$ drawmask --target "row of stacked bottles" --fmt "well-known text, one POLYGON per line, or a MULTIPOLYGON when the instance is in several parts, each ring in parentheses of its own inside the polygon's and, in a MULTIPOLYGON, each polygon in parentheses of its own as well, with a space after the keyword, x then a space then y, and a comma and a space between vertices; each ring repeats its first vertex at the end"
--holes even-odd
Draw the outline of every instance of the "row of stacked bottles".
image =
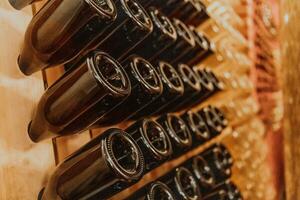
MULTIPOLYGON (((152 1, 134 0, 49 0, 33 18, 26 31, 24 42, 18 61, 20 70, 26 75, 64 64, 65 73, 45 91, 36 108, 32 119, 28 126, 29 137, 36 143, 46 139, 81 133, 86 130, 98 128, 106 129, 102 134, 94 138, 60 163, 49 178, 38 196, 39 200, 112 199, 192 199, 217 200, 265 199, 265 186, 269 181, 264 163, 266 154, 260 142, 263 137, 264 128, 259 119, 255 117, 259 109, 253 94, 254 87, 249 77, 251 64, 246 51, 246 38, 238 31, 243 25, 243 21, 230 5, 221 1, 183 0, 152 1), (162 175, 145 182, 148 174, 161 169, 162 175), (125 122, 129 124, 125 129, 111 128, 125 122), (177 163, 172 167, 164 168, 169 163, 177 163), (264 181, 257 182, 263 175, 264 181), (136 186, 135 191, 128 190, 136 186)), ((32 2, 19 0, 10 2, 18 9, 32 2)))

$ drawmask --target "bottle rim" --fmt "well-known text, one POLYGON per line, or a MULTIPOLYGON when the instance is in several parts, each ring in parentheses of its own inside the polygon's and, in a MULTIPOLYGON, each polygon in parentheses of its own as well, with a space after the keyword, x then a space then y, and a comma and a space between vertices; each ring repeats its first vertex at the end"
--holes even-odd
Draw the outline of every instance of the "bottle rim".
POLYGON ((207 68, 205 68, 204 71, 208 77, 212 80, 213 84, 220 90, 224 90, 225 86, 224 83, 219 80, 216 76, 211 69, 207 68))
POLYGON ((131 62, 130 61, 131 71, 134 76, 139 82, 143 84, 143 85, 150 93, 155 94, 161 94, 163 89, 162 81, 160 77, 157 72, 152 65, 152 64, 143 58, 138 56, 133 56, 131 62))
POLYGON ((207 140, 210 138, 210 132, 205 122, 201 116, 201 115, 196 112, 189 111, 186 113, 188 117, 188 121, 190 125, 191 130, 196 134, 196 137, 200 137, 199 136, 204 139, 207 140))
POLYGON ((195 156, 192 161, 192 165, 193 171, 197 179, 201 181, 202 184, 203 182, 206 186, 210 186, 211 187, 215 185, 216 184, 214 175, 205 159, 199 155, 197 156, 195 156))
POLYGON ((130 135, 120 129, 113 128, 108 130, 109 134, 102 141, 102 151, 106 159, 107 163, 116 174, 122 179, 129 182, 138 180, 141 178, 144 171, 144 158, 142 153, 139 147, 130 135), (121 153, 117 147, 121 147, 124 148, 126 147, 124 154, 125 153, 129 155, 123 156, 117 155, 117 153, 121 153), (132 165, 128 167, 124 165, 129 163, 132 165), (130 159, 126 160, 123 164, 124 159, 130 159))
POLYGON ((177 39, 177 34, 176 30, 174 26, 168 17, 162 14, 159 10, 150 8, 150 13, 151 19, 152 19, 154 24, 162 31, 164 35, 168 35, 169 38, 174 41, 177 39))
POLYGON ((220 172, 226 176, 230 176, 231 174, 231 170, 229 165, 228 165, 226 156, 224 155, 219 147, 215 147, 213 150, 214 161, 217 167, 220 171, 220 172))
POLYGON ((108 20, 115 20, 117 16, 117 10, 115 5, 113 1, 111 0, 102 0, 101 3, 96 2, 95 0, 84 0, 94 8, 96 9, 96 10, 100 15, 103 19, 104 17, 108 20))
POLYGON ((179 74, 181 75, 183 82, 187 83, 188 85, 194 89, 194 90, 199 91, 201 90, 200 85, 199 79, 195 73, 188 65, 184 64, 179 64, 178 67, 179 74))
POLYGON ((195 43, 200 46, 203 50, 208 51, 209 49, 209 44, 207 39, 205 38, 203 33, 196 30, 194 26, 189 26, 190 31, 191 31, 193 36, 195 40, 195 43))
POLYGON ((153 30, 153 24, 151 19, 147 12, 139 2, 135 0, 120 0, 121 4, 122 7, 125 13, 143 30, 147 30, 145 31, 150 32, 153 30))
POLYGON ((214 86, 211 81, 210 81, 208 76, 204 73, 204 70, 199 68, 196 66, 194 67, 193 68, 194 72, 195 72, 199 79, 199 81, 201 85, 201 87, 205 87, 208 91, 212 91, 214 90, 214 86))
POLYGON ((156 198, 158 193, 164 193, 168 200, 175 200, 175 197, 171 189, 165 184, 159 181, 155 181, 157 182, 152 183, 148 191, 147 196, 147 200, 157 200, 157 198, 156 198))
POLYGON ((176 142, 176 143, 180 145, 180 146, 189 147, 192 145, 192 138, 189 130, 186 124, 182 119, 181 117, 171 114, 167 114, 166 119, 166 121, 170 130, 169 132, 172 139, 173 138, 176 142))
POLYGON ((109 91, 115 95, 118 96, 127 96, 130 94, 131 90, 131 84, 128 75, 118 61, 117 61, 109 55, 108 54, 103 52, 95 51, 87 58, 87 64, 89 69, 93 74, 93 75, 97 81, 109 91), (101 63, 99 62, 104 62, 100 65, 101 63))
POLYGON ((152 153, 155 157, 155 158, 159 160, 163 160, 170 156, 172 152, 172 148, 170 140, 167 134, 160 124, 153 120, 149 119, 144 119, 142 122, 141 130, 143 142, 152 153))
POLYGON ((160 73, 159 73, 162 77, 162 81, 168 86, 172 93, 173 92, 183 94, 184 92, 184 86, 182 81, 179 75, 172 65, 166 62, 162 61, 160 61, 159 64, 159 68, 158 68, 160 73))
POLYGON ((175 169, 176 173, 174 178, 176 187, 177 188, 179 193, 186 199, 193 200, 197 200, 201 198, 200 190, 198 185, 193 175, 188 169, 184 167, 180 167, 180 168, 175 169), (189 193, 186 191, 189 190, 189 193), (188 180, 188 184, 187 182, 188 180))
POLYGON ((180 20, 175 18, 174 20, 173 18, 173 24, 176 30, 178 37, 182 37, 184 40, 188 42, 191 47, 195 47, 195 40, 192 33, 191 32, 187 26, 180 20))
POLYGON ((218 117, 214 115, 214 114, 210 108, 211 107, 206 107, 202 109, 203 114, 204 112, 205 120, 206 122, 209 127, 216 131, 221 132, 223 130, 223 126, 222 126, 220 121, 219 121, 218 117))
POLYGON ((228 122, 227 118, 226 118, 224 113, 218 108, 214 106, 210 106, 208 107, 212 110, 211 111, 216 118, 217 116, 217 118, 222 125, 223 127, 227 127, 229 122, 228 122))

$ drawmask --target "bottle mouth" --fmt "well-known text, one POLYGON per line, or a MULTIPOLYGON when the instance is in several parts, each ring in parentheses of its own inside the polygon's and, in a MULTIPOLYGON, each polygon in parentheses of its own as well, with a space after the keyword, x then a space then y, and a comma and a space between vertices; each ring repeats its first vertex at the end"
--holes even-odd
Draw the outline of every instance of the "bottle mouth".
POLYGON ((152 120, 143 120, 142 129, 143 129, 142 133, 147 146, 154 155, 159 159, 164 159, 166 158, 172 153, 172 149, 170 141, 164 129, 156 122, 152 120))
POLYGON ((202 86, 206 88, 207 90, 212 91, 214 90, 214 86, 210 80, 209 78, 204 71, 204 70, 198 68, 194 68, 194 70, 197 75, 199 79, 199 81, 201 85, 202 86))
POLYGON ((198 180, 203 184, 208 185, 206 186, 211 186, 215 185, 215 180, 214 175, 207 163, 201 156, 197 156, 193 158, 192 165, 194 173, 198 180))
POLYGON ((113 4, 112 0, 87 0, 90 4, 92 6, 102 15, 100 16, 104 16, 110 20, 114 20, 117 16, 117 10, 114 3, 113 4))
POLYGON ((123 7, 126 13, 133 19, 135 23, 137 23, 140 28, 148 31, 152 31, 153 27, 153 23, 152 23, 151 19, 146 11, 143 7, 138 1, 134 0, 120 0, 123 7))
POLYGON ((192 145, 192 140, 191 135, 186 124, 185 123, 181 118, 175 115, 168 114, 167 117, 167 121, 171 129, 172 134, 175 141, 181 145, 188 147, 192 145))
POLYGON ((117 61, 107 54, 103 52, 94 52, 92 58, 88 58, 87 61, 89 68, 93 71, 95 78, 111 92, 119 96, 125 96, 129 95, 131 90, 131 86, 130 81, 125 71, 122 67, 117 61))
POLYGON ((207 140, 210 138, 210 133, 208 128, 202 117, 197 113, 195 112, 190 112, 192 111, 188 112, 188 116, 190 123, 190 127, 196 134, 199 138, 199 136, 204 139, 207 140))
POLYGON ((161 182, 156 182, 152 184, 147 195, 149 197, 146 199, 151 200, 175 200, 174 194, 168 186, 161 182))
POLYGON ((133 61, 132 69, 138 81, 140 81, 144 86, 144 87, 150 91, 150 93, 156 94, 162 92, 162 83, 160 78, 158 74, 154 68, 149 62, 144 59, 140 57, 135 57, 134 56, 133 61))
POLYGON ((194 200, 201 199, 200 190, 198 186, 197 183, 192 174, 189 170, 183 167, 181 167, 176 169, 175 182, 175 183, 180 194, 184 196, 185 199, 194 200))
POLYGON ((196 31, 195 27, 191 26, 189 28, 192 33, 195 40, 195 43, 200 46, 200 47, 206 51, 209 50, 209 44, 203 33, 202 33, 198 31, 196 31))
POLYGON ((172 92, 183 94, 184 92, 184 86, 182 81, 179 75, 175 69, 168 63, 161 61, 159 63, 159 70, 162 77, 162 81, 164 81, 172 92))
POLYGON ((182 37, 184 40, 188 42, 190 46, 194 47, 195 45, 195 41, 193 36, 191 32, 188 28, 181 20, 177 19, 173 19, 173 24, 177 32, 178 37, 182 37))
POLYGON ((177 33, 175 28, 171 22, 169 18, 162 14, 159 10, 155 9, 150 11, 150 16, 151 16, 153 21, 158 28, 166 35, 168 35, 171 39, 175 41, 177 38, 177 33))
POLYGON ((113 170, 122 177, 127 180, 135 180, 139 179, 142 175, 144 170, 144 159, 141 151, 138 146, 135 142, 128 134, 123 131, 119 129, 112 129, 110 135, 104 139, 104 146, 103 144, 104 151, 107 156, 107 161, 111 166, 113 170))
POLYGON ((192 69, 188 66, 184 64, 179 64, 178 68, 179 70, 179 74, 181 74, 183 81, 187 83, 187 84, 195 90, 200 90, 200 85, 199 80, 197 76, 192 69))

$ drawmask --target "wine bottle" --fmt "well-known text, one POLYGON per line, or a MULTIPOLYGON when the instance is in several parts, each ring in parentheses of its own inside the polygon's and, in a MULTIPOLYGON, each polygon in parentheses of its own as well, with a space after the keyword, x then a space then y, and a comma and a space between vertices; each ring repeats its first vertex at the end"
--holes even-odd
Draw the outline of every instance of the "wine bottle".
POLYGON ((204 196, 211 192, 215 187, 216 186, 215 179, 214 175, 211 169, 206 161, 202 156, 198 155, 186 161, 183 165, 191 171, 195 177, 200 187, 200 191, 202 195, 203 196, 204 196))
POLYGON ((228 198, 228 200, 242 200, 243 198, 241 194, 241 193, 238 188, 232 181, 228 180, 225 181, 225 182, 218 185, 214 188, 214 191, 221 191, 221 190, 225 191, 226 194, 228 198))
POLYGON ((215 74, 212 70, 208 68, 204 68, 204 70, 203 68, 204 72, 206 75, 211 81, 214 86, 214 89, 215 87, 217 91, 223 91, 225 87, 224 83, 222 82, 221 81, 215 74))
POLYGON ((208 107, 211 111, 215 117, 219 122, 223 128, 226 128, 227 127, 229 123, 226 117, 224 112, 218 108, 214 106, 208 105, 208 107))
POLYGON ((59 164, 51 175, 47 184, 40 196, 40 200, 50 200, 59 199, 63 200, 78 199, 94 200, 97 199, 106 199, 110 197, 137 182, 142 177, 144 170, 144 159, 141 151, 135 141, 126 133, 119 129, 109 129, 99 136, 90 141, 81 148, 72 154, 59 164))
POLYGON ((211 134, 211 137, 215 137, 219 135, 220 135, 224 128, 223 125, 220 120, 218 116, 216 116, 210 107, 205 107, 198 111, 198 114, 202 116, 211 134))
POLYGON ((184 120, 190 131, 193 139, 193 147, 196 147, 204 143, 210 139, 210 133, 208 128, 205 122, 202 117, 198 113, 191 111, 187 111, 181 115, 181 118, 184 120))
POLYGON ((178 67, 178 73, 182 80, 183 80, 184 86, 184 92, 183 96, 182 96, 177 99, 176 100, 171 111, 176 112, 174 111, 179 111, 184 109, 188 109, 191 105, 191 104, 190 100, 196 95, 200 92, 201 88, 200 87, 200 83, 198 78, 194 71, 188 66, 184 64, 179 64, 178 67))
POLYGON ((150 63, 144 59, 138 56, 133 55, 126 60, 122 64, 129 77, 131 82, 131 86, 132 90, 130 96, 119 106, 110 113, 102 118, 97 123, 102 126, 107 126, 122 122, 123 121, 129 119, 138 119, 135 115, 139 116, 139 113, 144 113, 145 109, 162 94, 163 88, 162 81, 154 67, 150 63))
POLYGON ((181 57, 177 57, 174 62, 177 63, 185 63, 192 66, 195 65, 199 64, 203 59, 213 54, 213 50, 212 52, 210 45, 210 41, 207 38, 202 32, 196 31, 195 27, 191 26, 189 26, 189 28, 195 41, 195 46, 188 51, 181 55, 181 57))
POLYGON ((169 111, 168 106, 169 105, 173 103, 177 98, 181 97, 184 93, 184 86, 182 81, 181 78, 177 72, 173 67, 173 66, 168 63, 163 61, 159 61, 158 65, 155 65, 158 73, 162 81, 163 87, 163 93, 155 100, 150 104, 148 105, 146 110, 144 112, 140 112, 139 115, 143 116, 152 115, 160 115, 164 113, 169 111))
POLYGON ((158 10, 152 7, 148 11, 151 18, 153 22, 153 30, 151 34, 147 36, 144 40, 134 47, 131 51, 127 53, 127 55, 136 54, 150 61, 152 61, 156 59, 158 55, 176 41, 177 37, 177 32, 174 26, 170 20, 169 18, 164 15, 158 10))
POLYGON ((227 163, 229 163, 228 158, 222 151, 223 150, 217 147, 213 147, 208 149, 202 153, 201 152, 201 156, 205 159, 208 164, 214 175, 216 184, 222 183, 223 182, 228 179, 231 175, 231 166, 227 163))
POLYGON ((210 18, 207 12, 206 7, 202 2, 202 0, 188 0, 191 2, 188 10, 187 8, 184 13, 181 11, 179 16, 176 16, 184 22, 189 25, 192 25, 197 27, 206 21, 210 18))
POLYGON ((172 171, 168 173, 168 174, 161 178, 161 181, 168 185, 174 193, 175 195, 175 199, 178 200, 192 200, 201 199, 201 195, 199 187, 196 180, 193 175, 191 171, 184 167, 179 167, 172 171))
POLYGON ((211 79, 210 81, 210 77, 207 76, 204 71, 197 68, 198 67, 193 67, 193 70, 192 70, 195 74, 200 86, 200 90, 189 97, 189 99, 186 99, 186 101, 185 105, 188 105, 188 107, 184 107, 184 108, 188 108, 193 107, 199 104, 207 99, 217 92, 213 84, 211 79))
POLYGON ((113 31, 108 38, 107 38, 97 46, 97 49, 104 51, 111 55, 115 58, 121 61, 129 56, 129 52, 133 49, 151 33, 153 29, 153 24, 151 19, 149 15, 145 9, 138 3, 138 0, 117 0, 115 2, 118 12, 118 16, 116 20, 116 25, 113 31))
POLYGON ((172 64, 174 64, 175 58, 180 57, 185 54, 191 49, 195 47, 195 41, 193 36, 191 32, 188 28, 183 22, 179 20, 174 18, 172 21, 177 33, 177 40, 171 45, 163 51, 156 57, 152 60, 150 61, 157 60, 163 60, 168 62, 172 64))
POLYGON ((86 58, 85 62, 81 63, 75 70, 72 70, 65 74, 50 87, 45 92, 38 103, 37 107, 28 128, 28 132, 31 139, 35 142, 37 142, 47 138, 78 133, 93 127, 94 124, 107 113, 109 113, 130 95, 131 89, 130 81, 122 66, 115 60, 107 54, 99 51, 94 51, 86 58))
POLYGON ((113 23, 117 16, 115 4, 110 0, 104 0, 100 1, 94 0, 66 0, 62 1, 58 0, 53 0, 47 2, 37 14, 33 18, 28 26, 25 35, 24 43, 18 60, 19 68, 25 75, 29 75, 37 71, 64 63, 72 59, 80 53, 85 51, 91 42, 100 41, 104 39, 106 31, 113 23))
POLYGON ((129 197, 125 199, 127 200, 174 200, 176 199, 172 190, 165 184, 159 181, 156 181, 149 184, 137 191, 132 195, 129 197))
POLYGON ((183 120, 180 117, 173 114, 167 114, 158 118, 157 121, 164 129, 167 133, 171 141, 173 149, 173 152, 172 157, 174 158, 179 156, 183 154, 187 151, 192 147, 192 138, 189 130, 187 126, 183 120))
POLYGON ((144 119, 136 122, 129 127, 125 130, 128 134, 132 136, 139 146, 143 153, 145 160, 145 172, 148 172, 157 167, 168 159, 172 155, 173 151, 172 145, 168 136, 166 132, 161 125, 154 121, 150 119, 144 119))

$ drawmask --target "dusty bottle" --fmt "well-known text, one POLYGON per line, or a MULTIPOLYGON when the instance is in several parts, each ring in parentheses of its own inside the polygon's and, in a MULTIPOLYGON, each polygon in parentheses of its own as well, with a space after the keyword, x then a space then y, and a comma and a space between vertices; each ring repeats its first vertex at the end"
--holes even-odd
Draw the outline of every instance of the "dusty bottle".
POLYGON ((110 112, 115 107, 119 105, 123 100, 129 96, 131 89, 130 81, 122 66, 115 60, 106 53, 95 51, 88 56, 85 62, 81 63, 76 69, 66 73, 50 87, 49 87, 41 98, 36 109, 32 120, 29 126, 28 131, 30 137, 33 141, 37 142, 50 137, 72 134, 86 130, 92 127, 98 119, 102 118, 105 114, 110 112))
POLYGON ((141 189, 137 191, 132 195, 129 197, 125 199, 127 200, 176 200, 173 192, 167 185, 159 181, 156 181, 149 184, 141 189))
POLYGON ((149 62, 142 58, 137 56, 131 56, 122 64, 130 79, 132 91, 130 96, 119 106, 112 112, 104 116, 104 118, 97 122, 100 125, 110 125, 118 123, 128 119, 138 119, 135 115, 139 115, 139 113, 144 113, 148 106, 160 96, 163 90, 163 87, 161 79, 158 74, 154 68, 149 62))
POLYGON ((126 133, 119 129, 109 129, 102 135, 92 140, 68 157, 61 163, 57 167, 51 176, 44 190, 40 195, 40 200, 51 200, 62 199, 60 200, 81 199, 91 200, 100 199, 106 199, 135 183, 142 177, 144 170, 144 159, 141 151, 135 141, 126 133))
POLYGON ((231 166, 227 163, 229 162, 228 157, 221 151, 223 150, 217 147, 213 147, 208 149, 202 153, 201 152, 201 156, 205 159, 208 164, 214 175, 216 184, 222 183, 223 182, 228 179, 231 175, 231 166))
POLYGON ((180 117, 173 114, 167 114, 158 118, 157 121, 164 129, 167 132, 171 142, 172 143, 173 151, 172 158, 177 157, 182 155, 192 147, 192 137, 190 132, 187 126, 183 120, 180 117))
POLYGON ((179 64, 178 67, 178 73, 182 80, 184 84, 184 92, 183 96, 179 97, 175 102, 172 109, 173 112, 178 111, 189 108, 191 105, 191 99, 201 91, 199 79, 198 78, 194 71, 188 66, 184 64, 179 64))
POLYGON ((182 56, 180 55, 185 55, 189 50, 195 47, 195 41, 193 36, 191 32, 185 24, 181 21, 177 19, 173 19, 172 22, 176 30, 177 34, 177 40, 173 43, 167 48, 158 55, 155 59, 158 60, 163 60, 173 64, 175 60, 175 58, 180 57, 182 56))
POLYGON ((200 63, 202 59, 212 54, 212 50, 210 48, 210 43, 206 36, 202 33, 198 31, 195 30, 195 27, 189 26, 189 28, 195 41, 195 45, 194 47, 189 49, 186 53, 181 55, 181 56, 176 58, 174 62, 177 63, 185 63, 192 66, 200 63))
POLYGON ((74 58, 82 52, 84 52, 91 42, 98 41, 98 42, 104 39, 105 32, 115 20, 117 15, 115 4, 110 0, 104 0, 100 1, 96 0, 66 0, 62 1, 58 0, 53 0, 47 2, 43 8, 33 17, 26 31, 24 42, 18 61, 19 67, 24 74, 29 75, 37 71, 64 63, 74 58))
POLYGON ((168 159, 172 155, 173 151, 172 145, 170 141, 169 137, 165 130, 156 122, 150 119, 144 119, 136 122, 126 129, 127 133, 132 136, 142 151, 145 159, 145 172, 151 171, 153 169, 157 167, 168 159))
POLYGON ((168 173, 168 174, 161 178, 161 181, 168 185, 174 193, 176 198, 174 199, 179 200, 196 200, 201 199, 201 195, 199 187, 196 180, 193 175, 191 171, 184 167, 179 167, 172 171, 168 173))
POLYGON ((190 159, 183 164, 183 165, 191 171, 195 177, 200 187, 200 191, 202 195, 203 196, 204 196, 209 193, 214 189, 216 185, 214 175, 208 164, 204 159, 204 158, 199 155, 190 159))
POLYGON ((168 105, 172 104, 177 98, 182 96, 184 93, 184 86, 182 81, 179 75, 175 69, 168 63, 161 61, 156 66, 155 64, 158 73, 162 81, 163 87, 163 92, 160 97, 159 97, 150 104, 148 105, 146 110, 142 113, 139 114, 144 116, 151 115, 160 115, 168 111, 168 105))
POLYGON ((175 42, 177 38, 177 33, 175 28, 170 20, 158 10, 153 8, 149 8, 149 14, 153 22, 153 30, 151 34, 144 40, 131 50, 127 55, 136 54, 150 61, 152 61, 164 50, 169 46, 175 42))
POLYGON ((118 12, 117 11, 118 16, 115 23, 116 25, 113 31, 108 38, 107 38, 97 46, 97 49, 104 51, 111 55, 115 58, 119 60, 124 60, 129 55, 128 53, 151 33, 153 29, 153 25, 152 21, 150 17, 146 11, 138 2, 138 0, 117 0, 115 2, 118 12))
POLYGON ((210 139, 210 133, 208 128, 205 122, 201 116, 196 112, 190 111, 188 111, 181 115, 181 118, 184 120, 188 127, 191 133, 193 140, 193 147, 196 147, 204 143, 210 139))

